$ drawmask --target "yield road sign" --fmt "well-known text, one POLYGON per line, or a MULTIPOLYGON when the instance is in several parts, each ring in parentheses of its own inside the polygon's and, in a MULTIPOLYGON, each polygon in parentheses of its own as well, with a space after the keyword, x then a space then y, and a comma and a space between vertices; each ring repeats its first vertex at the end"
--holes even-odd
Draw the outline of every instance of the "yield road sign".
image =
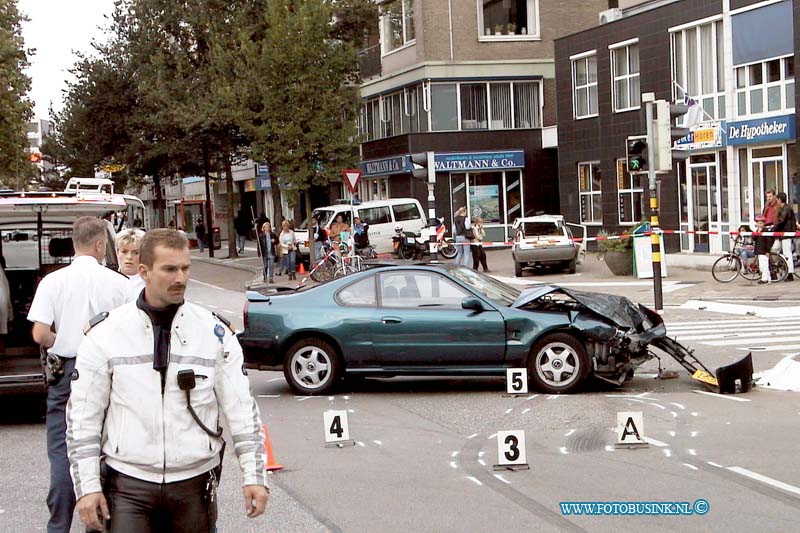
POLYGON ((345 183, 349 189, 351 193, 355 194, 360 180, 361 175, 361 171, 356 169, 343 169, 342 172, 345 183))

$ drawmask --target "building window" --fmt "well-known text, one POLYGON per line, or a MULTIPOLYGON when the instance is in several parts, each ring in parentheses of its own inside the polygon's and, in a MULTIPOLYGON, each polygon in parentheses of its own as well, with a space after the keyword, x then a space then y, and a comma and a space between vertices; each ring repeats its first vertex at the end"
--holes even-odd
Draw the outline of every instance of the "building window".
POLYGON ((794 74, 794 56, 787 57, 735 67, 735 73, 738 116, 756 115, 764 113, 771 113, 795 109, 794 74))
POLYGON ((405 46, 413 43, 415 39, 415 34, 413 6, 413 0, 394 0, 394 1, 382 4, 381 13, 382 31, 381 35, 384 55, 405 46))
POLYGON ((404 123, 405 114, 402 107, 403 99, 403 92, 397 92, 383 97, 382 104, 383 137, 387 137, 404 134, 404 123))
POLYGON ((487 84, 484 83, 480 84, 460 84, 461 111, 461 126, 462 130, 485 129, 488 127, 487 118, 487 84))
POLYGON ((432 131, 470 130, 479 129, 525 129, 541 127, 541 113, 540 82, 506 82, 443 84, 436 83, 431 85, 431 101, 432 131))
POLYGON ((578 163, 580 218, 582 223, 602 223, 601 192, 601 174, 599 162, 578 163))
POLYGON ((572 60, 574 117, 577 119, 597 116, 598 112, 597 79, 597 71, 596 54, 572 60))
POLYGON ((627 46, 622 46, 611 49, 611 54, 613 102, 615 113, 640 108, 640 90, 639 57, 638 42, 627 46))
POLYGON ((424 90, 422 85, 416 85, 405 90, 405 113, 408 117, 409 121, 409 132, 414 133, 428 131, 428 117, 425 109, 424 90))
POLYGON ((638 178, 630 174, 627 169, 627 159, 617 159, 617 181, 619 213, 619 221, 620 225, 635 224, 644 218, 644 191, 638 178))
POLYGON ((725 119, 725 91, 723 49, 723 27, 722 20, 677 31, 671 34, 673 80, 674 84, 673 90, 675 100, 683 100, 688 97, 700 103, 708 117, 717 120, 725 119))
POLYGON ((539 34, 538 11, 538 0, 478 0, 478 21, 481 40, 492 39, 505 39, 538 38, 539 34))

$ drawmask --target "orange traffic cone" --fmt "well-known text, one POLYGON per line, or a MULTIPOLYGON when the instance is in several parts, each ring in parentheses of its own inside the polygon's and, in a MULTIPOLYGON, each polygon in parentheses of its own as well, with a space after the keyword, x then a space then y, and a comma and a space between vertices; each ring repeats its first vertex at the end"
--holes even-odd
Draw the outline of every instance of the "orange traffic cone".
POLYGON ((302 262, 299 262, 298 266, 297 271, 298 274, 305 275, 306 273, 304 266, 302 262))
POLYGON ((273 471, 280 470, 284 468, 282 465, 275 463, 275 459, 266 425, 262 423, 262 429, 264 433, 265 437, 265 452, 266 452, 268 461, 267 466, 267 471, 273 471))

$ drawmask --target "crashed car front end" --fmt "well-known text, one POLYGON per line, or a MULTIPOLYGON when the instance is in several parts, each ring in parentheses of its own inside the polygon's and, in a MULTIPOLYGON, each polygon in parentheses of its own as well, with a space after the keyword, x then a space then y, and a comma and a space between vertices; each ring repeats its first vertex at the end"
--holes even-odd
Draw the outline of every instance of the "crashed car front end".
POLYGON ((567 329, 582 340, 593 365, 593 373, 596 377, 614 384, 620 384, 632 377, 635 369, 655 356, 649 349, 651 343, 666 336, 666 328, 661 318, 657 313, 622 296, 577 291, 558 286, 546 285, 524 291, 512 306, 520 309, 552 313, 557 312, 564 313, 567 329))

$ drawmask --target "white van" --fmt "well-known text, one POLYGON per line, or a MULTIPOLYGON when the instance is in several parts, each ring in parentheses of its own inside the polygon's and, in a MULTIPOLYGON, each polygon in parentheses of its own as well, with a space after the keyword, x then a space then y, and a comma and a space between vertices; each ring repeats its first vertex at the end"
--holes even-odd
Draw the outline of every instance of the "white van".
MULTIPOLYGON (((427 219, 418 200, 413 198, 395 198, 391 199, 369 201, 354 205, 351 212, 351 207, 350 203, 317 208, 313 212, 313 216, 319 219, 323 228, 328 230, 339 214, 345 222, 352 227, 352 215, 359 217, 361 221, 369 225, 369 240, 376 253, 387 253, 392 251, 392 238, 395 234, 394 229, 395 224, 400 223, 405 231, 410 231, 418 233, 427 225, 427 219)), ((299 252, 304 256, 309 254, 307 222, 294 231, 299 242, 299 252)))

